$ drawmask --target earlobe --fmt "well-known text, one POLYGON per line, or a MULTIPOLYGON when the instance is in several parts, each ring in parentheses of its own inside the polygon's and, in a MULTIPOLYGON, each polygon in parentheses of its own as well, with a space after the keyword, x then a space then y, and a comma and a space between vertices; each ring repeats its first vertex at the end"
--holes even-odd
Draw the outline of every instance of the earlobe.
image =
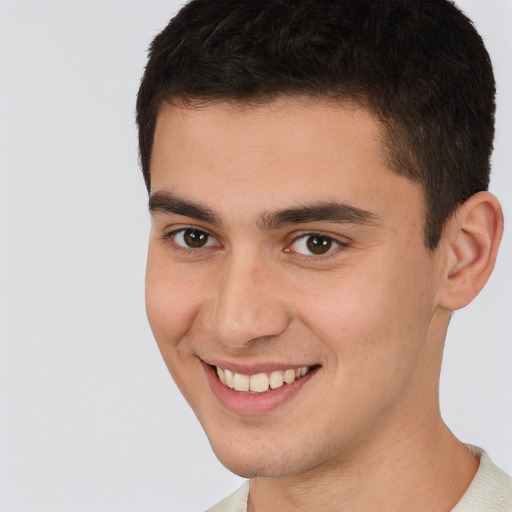
POLYGON ((468 199, 448 221, 444 232, 441 250, 446 251, 442 273, 442 281, 439 293, 439 305, 450 310, 457 310, 469 304, 481 290, 487 281, 494 267, 503 231, 503 213, 499 202, 495 196, 488 192, 479 192, 468 199))

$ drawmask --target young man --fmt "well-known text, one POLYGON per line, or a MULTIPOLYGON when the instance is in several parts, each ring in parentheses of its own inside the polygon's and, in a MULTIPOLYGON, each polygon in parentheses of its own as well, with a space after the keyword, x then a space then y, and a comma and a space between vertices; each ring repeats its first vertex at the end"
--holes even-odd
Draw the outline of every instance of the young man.
POLYGON ((494 126, 494 80, 489 57, 471 22, 447 0, 323 1, 194 1, 185 6, 153 42, 137 105, 141 159, 153 221, 147 268, 147 307, 150 324, 169 370, 202 424, 217 456, 231 471, 250 479, 238 492, 211 510, 260 512, 313 510, 340 511, 512 511, 512 481, 478 448, 466 446, 452 435, 439 414, 438 387, 443 347, 451 312, 467 305, 483 287, 492 270, 504 226, 499 201, 487 191, 494 126))

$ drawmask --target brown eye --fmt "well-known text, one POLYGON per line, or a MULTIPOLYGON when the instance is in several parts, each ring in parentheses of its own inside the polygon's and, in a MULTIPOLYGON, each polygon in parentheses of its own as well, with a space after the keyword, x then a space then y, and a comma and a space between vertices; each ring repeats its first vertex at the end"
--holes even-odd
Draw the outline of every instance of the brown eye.
POLYGON ((198 229, 190 227, 189 228, 180 229, 170 233, 165 237, 172 240, 174 245, 184 249, 201 249, 211 247, 221 247, 218 241, 207 233, 198 229))
POLYGON ((208 234, 202 231, 195 229, 187 229, 183 231, 183 240, 186 246, 193 248, 200 248, 205 246, 208 244, 209 236, 208 234))
POLYGON ((331 249, 333 244, 333 240, 328 237, 316 235, 311 235, 307 237, 306 245, 308 250, 313 254, 318 255, 322 255, 328 253, 331 249))
POLYGON ((340 248, 347 246, 348 245, 330 236, 319 233, 310 233, 297 237, 286 250, 286 252, 291 252, 307 256, 325 256, 340 248))

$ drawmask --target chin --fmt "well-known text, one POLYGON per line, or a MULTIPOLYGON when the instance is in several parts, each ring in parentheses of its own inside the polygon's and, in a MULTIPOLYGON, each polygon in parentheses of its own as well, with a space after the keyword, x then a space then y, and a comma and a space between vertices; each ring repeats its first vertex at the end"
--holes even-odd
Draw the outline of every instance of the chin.
POLYGON ((266 440, 262 442, 242 443, 232 440, 227 443, 217 443, 211 440, 212 449, 219 460, 225 467, 238 476, 245 478, 277 478, 290 476, 306 472, 316 466, 311 456, 311 451, 307 449, 300 450, 301 454, 280 443, 273 443, 266 440), (307 453, 308 457, 303 456, 307 453))
POLYGON ((270 460, 262 454, 258 454, 248 458, 242 459, 238 457, 224 456, 218 456, 221 463, 229 470, 233 473, 241 477, 249 479, 258 478, 277 478, 289 476, 297 473, 286 464, 287 467, 283 467, 283 461, 270 460))

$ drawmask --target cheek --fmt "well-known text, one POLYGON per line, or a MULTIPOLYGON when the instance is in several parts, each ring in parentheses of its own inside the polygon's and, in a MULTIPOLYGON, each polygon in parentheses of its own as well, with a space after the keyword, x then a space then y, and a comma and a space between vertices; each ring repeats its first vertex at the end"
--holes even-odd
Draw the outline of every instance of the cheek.
POLYGON ((197 285, 184 277, 182 272, 177 272, 175 268, 153 254, 149 251, 146 273, 146 287, 145 291, 147 316, 156 341, 162 351, 168 346, 177 346, 190 329, 200 305, 197 285))
POLYGON ((404 285, 400 293, 392 284, 400 277, 400 273, 395 273, 395 278, 380 281, 377 274, 364 275, 360 272, 352 281, 348 276, 332 281, 338 283, 335 287, 328 288, 322 299, 315 293, 315 299, 306 301, 310 306, 301 310, 303 320, 316 335, 313 339, 327 347, 331 356, 326 358, 326 375, 330 375, 331 383, 323 398, 323 407, 319 414, 326 422, 345 425, 348 433, 357 430, 362 425, 372 425, 376 417, 385 418, 387 413, 401 403, 422 365, 422 355, 427 335, 429 322, 424 310, 426 295, 421 299, 416 298, 411 281, 410 293, 404 285))
POLYGON ((378 265, 367 266, 365 270, 345 269, 343 274, 330 279, 329 283, 309 296, 305 293, 301 308, 302 319, 330 348, 335 357, 335 363, 349 372, 352 367, 355 373, 366 372, 369 379, 380 374, 383 366, 387 367, 386 372, 408 372, 413 361, 419 358, 427 334, 433 303, 432 287, 429 280, 418 274, 413 264, 408 270, 407 262, 397 262, 389 257, 389 261, 382 259, 378 265))
POLYGON ((188 334, 194 326, 200 307, 200 289, 198 289, 196 280, 187 280, 182 271, 177 272, 175 267, 169 264, 166 258, 158 259, 149 251, 146 275, 146 307, 148 319, 155 339, 164 361, 175 382, 188 402, 193 403, 203 390, 196 385, 197 380, 193 380, 194 385, 190 386, 190 372, 198 372, 198 361, 188 339, 188 334))

